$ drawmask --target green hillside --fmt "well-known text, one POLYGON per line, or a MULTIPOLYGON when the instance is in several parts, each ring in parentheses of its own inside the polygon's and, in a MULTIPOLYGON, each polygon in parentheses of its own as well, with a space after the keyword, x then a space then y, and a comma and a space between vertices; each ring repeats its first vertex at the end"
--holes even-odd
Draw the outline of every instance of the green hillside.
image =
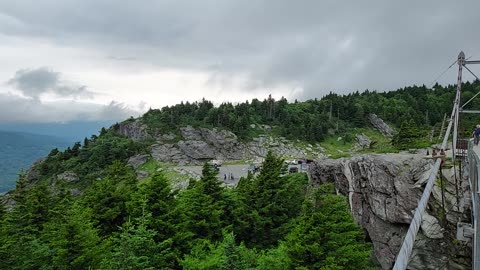
MULTIPOLYGON (((451 108, 455 86, 442 87, 437 85, 432 89, 414 86, 386 93, 368 91, 346 95, 330 94, 322 98, 302 102, 272 99, 254 100, 238 104, 224 103, 217 107, 207 100, 151 110, 138 119, 128 119, 124 123, 140 123, 152 137, 141 140, 134 140, 120 134, 120 123, 101 131, 99 136, 93 136, 62 151, 52 150, 43 162, 33 168, 34 176, 21 175, 15 190, 8 193, 8 199, 17 201, 11 210, 0 209, 0 269, 292 269, 372 269, 370 258, 372 248, 361 229, 353 221, 346 198, 335 195, 333 186, 309 187, 306 174, 285 174, 286 170, 283 159, 269 152, 258 174, 242 178, 236 187, 224 187, 218 180, 216 171, 208 164, 204 165, 200 181, 176 174, 175 178, 182 177, 190 184, 184 189, 176 189, 170 174, 164 170, 168 165, 149 161, 140 168, 148 167, 150 174, 146 179, 139 180, 134 169, 126 164, 131 155, 150 154, 155 135, 171 133, 177 136, 185 125, 231 130, 245 143, 261 133, 257 126, 268 126, 269 135, 287 138, 299 145, 318 143, 331 152, 342 150, 340 157, 351 147, 354 134, 364 133, 377 141, 367 151, 387 152, 430 145, 429 135, 433 127, 438 132, 444 116, 451 108), (398 133, 391 139, 382 136, 372 128, 366 118, 369 113, 375 113, 397 129, 398 133), (72 180, 60 179, 58 175, 66 171, 77 176, 72 180)), ((480 83, 465 84, 464 101, 480 90, 480 83)), ((472 115, 462 119, 462 126, 466 134, 478 120, 472 115)), ((480 101, 474 101, 468 106, 479 110, 480 101)))
MULTIPOLYGON (((238 104, 228 103, 223 103, 217 107, 207 100, 191 103, 187 102, 160 109, 151 109, 140 119, 147 124, 153 134, 157 129, 164 133, 171 132, 177 132, 179 127, 189 125, 208 128, 217 127, 231 130, 246 141, 256 135, 255 130, 250 127, 251 124, 260 124, 272 126, 277 135, 292 139, 298 139, 310 142, 320 142, 326 139, 334 128, 336 134, 346 134, 351 128, 370 127, 365 116, 370 113, 375 113, 385 121, 400 129, 402 124, 413 126, 421 132, 426 134, 435 126, 438 133, 445 113, 450 113, 455 93, 455 86, 451 85, 444 87, 436 84, 432 89, 422 86, 412 86, 385 93, 373 91, 356 92, 346 95, 331 93, 320 99, 314 99, 301 102, 289 102, 285 99, 275 100, 270 97, 262 101, 255 99, 238 104)), ((467 101, 480 90, 480 82, 467 83, 462 87, 462 100, 467 101)), ((474 116, 468 115, 462 120, 461 127, 465 134, 469 134, 478 120, 474 116)), ((465 109, 480 108, 480 99, 474 99, 465 109)))

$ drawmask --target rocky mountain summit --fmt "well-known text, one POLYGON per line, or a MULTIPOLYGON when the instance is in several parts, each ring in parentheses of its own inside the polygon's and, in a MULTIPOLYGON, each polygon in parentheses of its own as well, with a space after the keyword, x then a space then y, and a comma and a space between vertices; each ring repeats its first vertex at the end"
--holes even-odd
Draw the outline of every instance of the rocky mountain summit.
POLYGON ((166 163, 171 163, 181 165, 198 165, 202 164, 207 160, 215 159, 231 161, 244 160, 249 160, 254 161, 265 157, 268 151, 271 150, 278 155, 282 156, 301 157, 324 158, 322 152, 322 148, 319 144, 313 145, 308 145, 303 148, 298 147, 292 142, 281 137, 277 139, 267 135, 261 135, 248 142, 241 142, 233 132, 224 130, 201 128, 195 128, 191 126, 181 127, 179 136, 171 133, 163 134, 157 131, 151 136, 147 131, 147 127, 139 121, 119 124, 118 132, 135 140, 145 140, 150 139, 156 141, 151 147, 151 155, 155 160, 166 163))
MULTIPOLYGON (((423 186, 428 178, 433 163, 431 159, 427 159, 420 155, 404 154, 387 154, 383 155, 361 155, 349 159, 325 160, 317 162, 310 168, 311 180, 313 185, 317 185, 327 182, 334 182, 338 192, 348 197, 352 213, 357 223, 363 228, 374 247, 374 257, 383 269, 391 269, 413 215, 415 209, 423 191, 423 186)), ((457 221, 468 219, 468 204, 463 198, 467 195, 465 179, 459 179, 459 170, 443 168, 443 184, 438 180, 431 195, 427 211, 423 218, 421 228, 417 237, 409 264, 409 269, 446 269, 445 265, 449 265, 450 269, 470 269, 470 249, 465 242, 456 240, 457 221), (455 174, 457 174, 458 185, 455 189, 455 174), (444 201, 444 210, 442 206, 442 190, 444 201)))

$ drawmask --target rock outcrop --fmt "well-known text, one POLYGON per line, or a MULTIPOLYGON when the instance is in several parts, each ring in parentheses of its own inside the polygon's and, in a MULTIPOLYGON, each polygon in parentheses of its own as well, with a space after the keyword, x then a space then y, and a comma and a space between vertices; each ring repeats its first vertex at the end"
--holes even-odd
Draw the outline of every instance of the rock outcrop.
MULTIPOLYGON (((363 228, 374 247, 374 256, 382 269, 391 269, 400 248, 418 202, 423 192, 423 186, 429 175, 429 171, 433 163, 428 159, 424 159, 421 155, 401 154, 386 154, 384 155, 361 155, 349 159, 325 160, 316 163, 310 167, 311 180, 313 185, 318 185, 327 182, 334 182, 338 192, 348 197, 352 214, 357 223, 363 228)), ((453 244, 456 231, 456 222, 464 216, 459 209, 454 207, 457 197, 448 195, 454 188, 455 181, 451 179, 452 171, 444 171, 445 178, 446 222, 442 224, 438 218, 441 214, 441 200, 435 190, 429 200, 428 213, 423 216, 423 220, 409 264, 409 269, 442 269, 448 260, 453 264, 468 266, 468 248, 459 244, 453 244)), ((464 191, 464 187, 459 187, 460 192, 464 191)))
POLYGON ((147 125, 143 123, 139 120, 138 119, 134 121, 124 122, 119 124, 118 126, 118 130, 117 132, 122 135, 132 138, 134 141, 138 141, 147 139, 151 137, 148 133, 147 130, 147 125))
POLYGON ((356 141, 356 143, 353 148, 355 149, 353 150, 361 150, 370 148, 372 141, 369 137, 364 134, 357 134, 355 139, 356 141))
MULTIPOLYGON (((299 158, 303 157, 324 158, 324 155, 320 152, 323 150, 320 145, 309 145, 304 149, 297 147, 291 142, 283 138, 275 138, 263 135, 258 137, 247 143, 240 142, 235 134, 226 130, 187 127, 180 128, 180 138, 182 139, 177 142, 165 142, 164 135, 157 135, 157 144, 151 145, 152 152, 151 156, 158 161, 166 163, 171 163, 179 165, 188 165, 186 164, 198 165, 202 164, 207 160, 215 159, 222 160, 253 160, 266 157, 268 151, 271 150, 278 155, 282 156, 299 158)), ((169 134, 169 138, 175 137, 169 134)))
POLYGON ((62 173, 57 175, 57 179, 60 180, 62 180, 68 183, 69 182, 75 182, 79 180, 79 178, 77 174, 71 171, 66 171, 62 173))
POLYGON ((147 162, 147 161, 150 156, 151 155, 146 154, 142 154, 144 155, 137 155, 130 157, 127 163, 129 165, 136 169, 142 165, 147 162))
POLYGON ((181 137, 183 139, 175 143, 165 143, 161 140, 158 140, 156 145, 152 145, 152 157, 159 161, 167 163, 172 163, 180 165, 193 164, 201 164, 207 160, 213 159, 228 160, 239 160, 243 158, 244 149, 244 145, 238 141, 237 136, 231 132, 223 130, 200 128, 195 128, 188 126, 180 129, 181 137))
POLYGON ((385 136, 390 138, 394 136, 395 130, 393 129, 387 124, 379 117, 375 114, 371 113, 368 116, 368 118, 371 124, 385 136))

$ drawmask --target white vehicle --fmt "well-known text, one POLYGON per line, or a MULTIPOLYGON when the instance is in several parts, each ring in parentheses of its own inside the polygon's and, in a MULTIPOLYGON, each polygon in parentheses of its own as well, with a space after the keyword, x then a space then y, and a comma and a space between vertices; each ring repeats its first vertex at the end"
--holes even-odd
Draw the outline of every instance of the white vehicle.
POLYGON ((209 163, 214 166, 220 167, 223 163, 223 161, 221 160, 211 160, 209 163))
POLYGON ((295 159, 291 160, 285 160, 285 163, 291 165, 296 165, 297 164, 297 160, 295 159))

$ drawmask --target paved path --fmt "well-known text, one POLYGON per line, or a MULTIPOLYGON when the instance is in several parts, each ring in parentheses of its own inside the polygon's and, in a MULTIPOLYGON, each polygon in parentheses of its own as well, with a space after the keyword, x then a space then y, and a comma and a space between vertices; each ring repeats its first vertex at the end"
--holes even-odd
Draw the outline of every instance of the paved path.
MULTIPOLYGON (((219 168, 218 179, 224 183, 229 186, 237 186, 238 182, 241 177, 245 177, 248 175, 248 171, 249 165, 244 164, 242 165, 223 165, 219 168), (229 176, 233 176, 233 179, 229 177, 229 176)), ((201 176, 202 170, 202 166, 178 166, 178 168, 188 171, 196 175, 201 176)), ((289 167, 297 167, 301 173, 300 165, 289 165, 289 167)))
MULTIPOLYGON (((236 185, 241 177, 246 177, 248 174, 248 169, 249 165, 222 165, 219 169, 218 179, 228 185, 236 185), (233 175, 233 179, 229 179, 229 175, 233 175), (227 176, 225 180, 224 179, 225 174, 227 176)), ((180 168, 191 172, 196 175, 201 176, 202 170, 202 166, 179 166, 176 168, 180 168)))

